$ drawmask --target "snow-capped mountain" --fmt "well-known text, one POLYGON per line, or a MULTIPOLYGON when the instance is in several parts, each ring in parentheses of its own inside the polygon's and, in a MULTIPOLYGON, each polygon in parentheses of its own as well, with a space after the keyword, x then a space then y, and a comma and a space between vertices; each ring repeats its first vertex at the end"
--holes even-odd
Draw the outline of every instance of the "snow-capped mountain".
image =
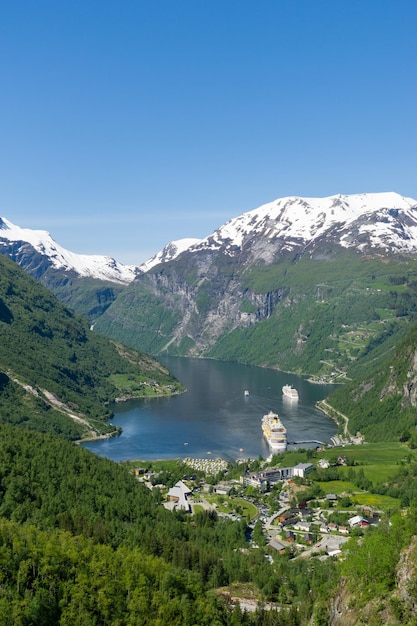
POLYGON ((181 253, 198 244, 202 240, 191 238, 185 238, 179 240, 173 241, 167 244, 163 249, 141 265, 139 266, 139 270, 143 272, 147 272, 155 266, 161 263, 171 261, 181 254, 181 253))
POLYGON ((392 192, 349 195, 337 195, 321 198, 285 197, 263 205, 256 209, 230 220, 198 244, 193 246, 192 250, 221 250, 226 254, 234 256, 246 248, 254 247, 252 258, 262 258, 266 262, 271 262, 270 253, 293 251, 327 238, 337 241, 344 247, 355 247, 363 251, 366 247, 377 248, 387 251, 417 252, 417 201, 392 192))
MULTIPOLYGON (((407 268, 417 268, 417 201, 394 193, 373 193, 315 198, 288 197, 279 199, 232 219, 201 241, 174 248, 175 258, 169 253, 170 247, 152 259, 97 321, 97 329, 115 339, 127 341, 134 347, 156 353, 203 355, 273 365, 284 369, 294 367, 294 354, 306 353, 303 367, 309 367, 309 358, 317 359, 317 353, 309 354, 305 344, 311 335, 312 346, 323 345, 331 352, 335 346, 325 344, 322 334, 327 338, 332 334, 335 308, 344 324, 379 319, 379 310, 392 310, 392 317, 407 310, 408 302, 395 294, 385 299, 373 282, 378 275, 389 293, 391 284, 408 284, 407 268), (370 282, 356 284, 359 260, 362 273, 370 282)), ((410 302, 415 279, 413 274, 410 279, 410 302)), ((318 358, 329 358, 325 353, 318 358)))
POLYGON ((119 263, 110 257, 98 255, 84 255, 71 252, 65 249, 55 242, 47 231, 22 228, 13 224, 5 218, 0 218, 0 253, 5 254, 16 261, 26 269, 31 268, 30 273, 39 278, 48 269, 61 270, 65 272, 75 272, 78 276, 91 278, 123 284, 127 284, 135 278, 138 268, 134 266, 127 266, 119 263))

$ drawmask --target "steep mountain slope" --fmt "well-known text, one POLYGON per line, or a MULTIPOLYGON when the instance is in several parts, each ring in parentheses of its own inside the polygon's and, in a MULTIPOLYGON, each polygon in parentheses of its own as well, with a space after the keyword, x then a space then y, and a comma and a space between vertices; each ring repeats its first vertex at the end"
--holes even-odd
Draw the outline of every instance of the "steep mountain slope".
POLYGON ((125 266, 108 257, 97 255, 81 255, 68 251, 54 241, 49 233, 45 231, 22 228, 13 224, 5 218, 0 218, 0 254, 7 256, 18 264, 34 278, 53 291, 59 299, 76 311, 93 319, 102 313, 116 298, 122 287, 134 279, 138 268, 133 266, 125 266))
POLYGON ((319 199, 283 198, 230 221, 204 240, 191 246, 174 260, 154 266, 133 281, 97 322, 97 330, 135 347, 158 353, 205 355, 288 369, 322 376, 346 372, 347 366, 365 351, 367 342, 386 334, 386 318, 390 319, 397 333, 414 311, 414 283, 417 278, 417 202, 392 193, 341 196, 319 199))
POLYGON ((96 255, 82 255, 73 253, 65 249, 55 242, 49 233, 45 231, 20 228, 4 218, 0 218, 0 251, 14 260, 38 280, 51 268, 63 272, 73 273, 79 276, 125 284, 129 283, 135 276, 137 268, 133 266, 125 266, 108 257, 96 255))
POLYGON ((136 275, 147 271, 159 263, 173 260, 186 249, 201 240, 188 238, 170 242, 166 247, 140 266, 126 266, 107 256, 77 254, 67 250, 55 242, 48 232, 18 227, 3 217, 0 221, 0 253, 8 257, 17 263, 32 276, 54 292, 57 297, 75 311, 88 317, 93 321, 103 313, 117 297, 125 285, 130 283, 136 275))
POLYGON ((53 430, 77 439, 82 433, 97 434, 113 429, 100 421, 111 416, 106 403, 118 397, 155 394, 164 395, 180 387, 164 367, 149 357, 115 344, 89 330, 87 322, 60 303, 49 291, 29 276, 13 262, 4 257, 0 257, 0 400, 1 416, 3 420, 21 423, 38 430, 53 430), (150 380, 156 383, 153 387, 147 384, 150 380))
POLYGON ((417 447, 417 324, 414 323, 396 345, 384 346, 384 353, 379 356, 368 360, 366 371, 356 377, 354 382, 342 386, 330 396, 329 401, 331 405, 349 418, 349 429, 352 434, 359 430, 369 439, 388 441, 394 439, 411 440, 413 447, 417 447))

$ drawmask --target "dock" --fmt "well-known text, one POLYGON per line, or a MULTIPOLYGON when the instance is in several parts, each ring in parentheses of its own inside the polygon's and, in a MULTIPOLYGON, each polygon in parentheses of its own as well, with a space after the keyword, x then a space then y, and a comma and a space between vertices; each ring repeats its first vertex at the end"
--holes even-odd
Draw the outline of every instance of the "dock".
POLYGON ((290 445, 312 444, 316 444, 322 446, 324 446, 329 445, 324 442, 316 440, 304 440, 302 441, 288 441, 287 444, 290 445))

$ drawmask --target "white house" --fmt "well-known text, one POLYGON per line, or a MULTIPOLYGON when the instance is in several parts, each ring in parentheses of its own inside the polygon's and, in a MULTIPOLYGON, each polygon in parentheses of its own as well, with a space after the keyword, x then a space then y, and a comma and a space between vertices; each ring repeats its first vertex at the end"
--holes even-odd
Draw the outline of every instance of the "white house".
POLYGON ((188 497, 192 492, 182 481, 178 481, 167 493, 167 501, 164 505, 167 509, 171 510, 175 509, 180 510, 191 511, 191 507, 188 501, 188 497))

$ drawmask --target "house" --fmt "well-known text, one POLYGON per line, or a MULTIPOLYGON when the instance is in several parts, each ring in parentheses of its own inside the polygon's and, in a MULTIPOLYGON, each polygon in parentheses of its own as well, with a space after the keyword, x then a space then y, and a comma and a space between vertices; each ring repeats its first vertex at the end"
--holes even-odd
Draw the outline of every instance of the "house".
POLYGON ((191 513, 191 506, 188 501, 188 497, 192 492, 182 481, 178 481, 167 493, 167 502, 163 505, 169 510, 184 510, 191 513))
POLYGON ((345 534, 349 534, 349 529, 345 526, 339 526, 339 532, 345 534))
POLYGON ((294 532, 290 531, 286 531, 285 536, 286 540, 289 542, 294 542, 296 537, 294 532))
POLYGON ((333 531, 337 531, 337 524, 329 522, 327 526, 328 526, 328 530, 331 532, 333 531))
POLYGON ((284 522, 288 520, 289 519, 297 519, 297 513, 298 513, 297 509, 290 509, 284 513, 281 513, 278 518, 280 522, 284 522))
POLYGON ((330 467, 330 462, 326 459, 323 458, 318 461, 317 465, 319 468, 326 469, 330 467))
POLYGON ((282 554, 283 553, 285 552, 285 545, 276 539, 272 539, 268 544, 270 547, 282 554))
POLYGON ((293 527, 297 530, 308 532, 310 531, 311 526, 309 523, 302 521, 300 521, 293 527))
POLYGON ((326 495, 326 498, 329 503, 333 503, 337 502, 337 495, 332 493, 330 493, 326 495))
POLYGON ((358 515, 356 515, 348 520, 348 523, 350 527, 360 527, 365 528, 363 527, 368 527, 370 524, 368 520, 358 515))
POLYGON ((221 482, 214 486, 213 489, 216 494, 223 495, 228 495, 229 493, 233 487, 234 486, 230 484, 225 482, 221 482))
POLYGON ((304 539, 305 543, 310 544, 310 546, 313 542, 313 535, 310 533, 308 532, 304 535, 304 539))
POLYGON ((367 506, 362 509, 364 515, 369 522, 374 524, 378 522, 379 520, 379 512, 375 511, 369 507, 367 506))

